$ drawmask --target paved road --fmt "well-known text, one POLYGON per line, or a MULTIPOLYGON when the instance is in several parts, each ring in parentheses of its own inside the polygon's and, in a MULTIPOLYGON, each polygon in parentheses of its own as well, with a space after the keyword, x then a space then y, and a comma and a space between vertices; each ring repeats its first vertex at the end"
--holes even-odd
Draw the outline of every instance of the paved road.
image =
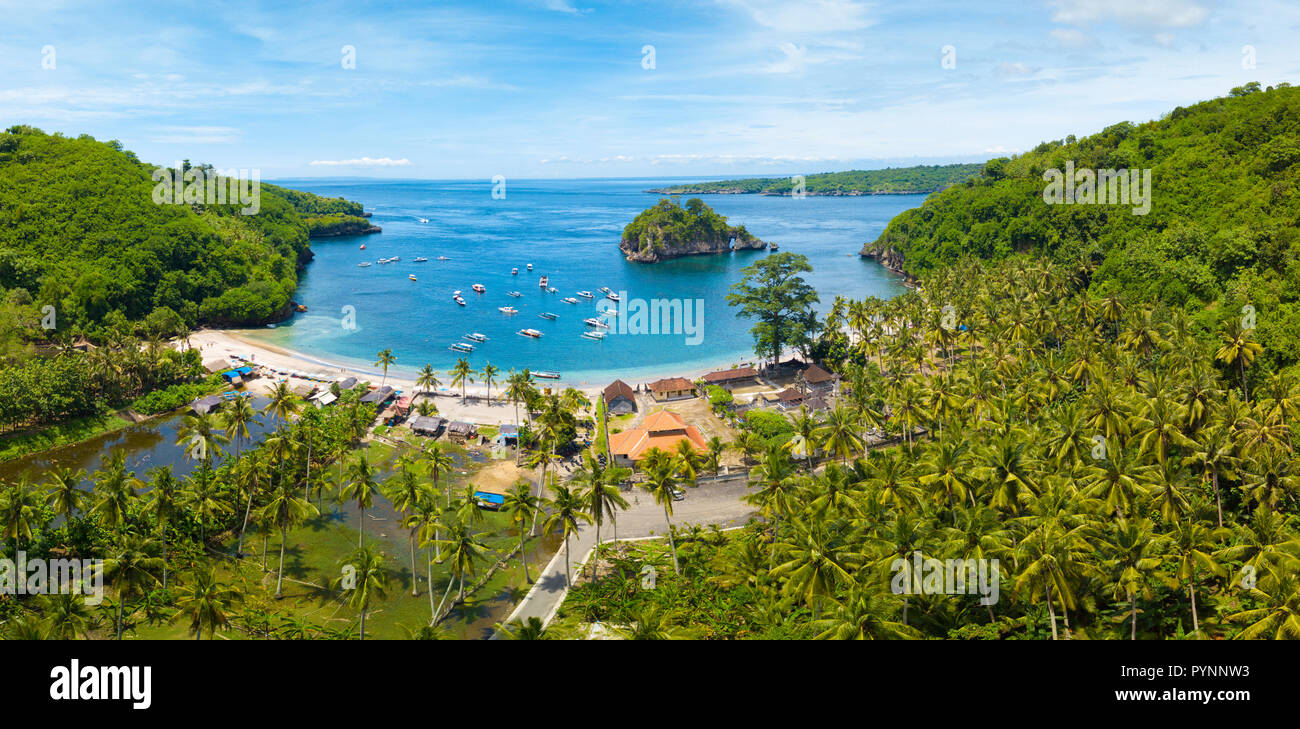
MULTIPOLYGON (((679 528, 689 524, 709 525, 716 524, 721 527, 742 526, 755 511, 754 507, 741 501, 741 497, 753 490, 747 486, 745 474, 738 474, 730 478, 686 489, 686 500, 674 502, 673 524, 679 528)), ((539 617, 546 625, 553 619, 567 592, 564 575, 565 561, 564 549, 562 545, 529 592, 505 622, 524 621, 531 617, 539 617)), ((652 497, 643 490, 634 489, 624 495, 630 502, 629 509, 620 513, 618 520, 619 539, 666 535, 667 529, 662 508, 656 505, 652 497)), ((570 538, 571 566, 576 576, 581 561, 595 545, 595 525, 584 525, 570 538)), ((611 525, 607 523, 601 529, 601 541, 611 541, 613 536, 611 525)))

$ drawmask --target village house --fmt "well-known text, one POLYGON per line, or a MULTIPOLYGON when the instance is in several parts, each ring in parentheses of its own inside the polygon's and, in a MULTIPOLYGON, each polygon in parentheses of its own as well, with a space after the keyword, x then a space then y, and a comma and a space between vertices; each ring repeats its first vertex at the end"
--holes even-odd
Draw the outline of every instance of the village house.
POLYGON ((741 367, 732 369, 716 371, 704 375, 702 379, 706 385, 716 385, 729 391, 743 387, 758 384, 759 372, 751 367, 741 367))
POLYGON ((680 442, 686 441, 699 453, 707 452, 706 442, 698 427, 686 423, 680 415, 666 410, 662 410, 649 415, 641 425, 620 433, 612 434, 609 439, 609 449, 614 458, 615 465, 628 468, 644 457, 646 453, 655 448, 671 453, 676 451, 680 442))
POLYGON ((672 377, 658 380, 649 384, 648 388, 655 400, 660 401, 665 401, 691 398, 696 396, 696 389, 693 383, 683 377, 672 377))
POLYGON ((621 380, 616 380, 604 389, 603 396, 607 412, 614 415, 620 415, 635 412, 637 408, 634 391, 628 384, 621 380))

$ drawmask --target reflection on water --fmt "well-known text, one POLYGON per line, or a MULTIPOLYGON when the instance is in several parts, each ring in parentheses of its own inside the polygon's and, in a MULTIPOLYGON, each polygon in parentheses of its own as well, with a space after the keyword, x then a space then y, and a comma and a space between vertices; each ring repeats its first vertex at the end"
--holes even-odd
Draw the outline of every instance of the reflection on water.
MULTIPOLYGON (((25 473, 35 483, 43 481, 49 470, 56 466, 84 469, 89 476, 116 450, 126 451, 126 467, 142 478, 145 471, 158 465, 171 466, 176 478, 184 478, 196 468, 198 463, 186 457, 186 447, 175 443, 186 412, 182 411, 94 437, 89 440, 22 457, 0 464, 0 480, 14 480, 25 473)), ((262 415, 258 424, 249 424, 250 439, 241 444, 241 449, 260 442, 264 435, 274 429, 274 417, 262 415)), ((254 396, 251 401, 255 409, 260 410, 268 401, 266 397, 254 396)), ((229 455, 233 455, 234 447, 233 443, 224 446, 229 455)))

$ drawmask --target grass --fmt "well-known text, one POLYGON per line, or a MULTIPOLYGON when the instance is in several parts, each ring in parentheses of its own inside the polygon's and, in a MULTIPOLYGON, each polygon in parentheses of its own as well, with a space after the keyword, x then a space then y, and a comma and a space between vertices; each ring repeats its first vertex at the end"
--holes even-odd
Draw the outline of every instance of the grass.
POLYGON ((88 416, 73 419, 37 430, 13 434, 0 437, 0 463, 49 449, 81 442, 101 434, 121 429, 133 424, 113 412, 88 416))

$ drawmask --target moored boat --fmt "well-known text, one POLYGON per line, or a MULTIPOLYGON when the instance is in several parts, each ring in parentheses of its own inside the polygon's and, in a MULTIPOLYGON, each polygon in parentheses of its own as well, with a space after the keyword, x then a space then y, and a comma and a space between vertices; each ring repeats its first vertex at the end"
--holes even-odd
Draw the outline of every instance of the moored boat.
POLYGON ((518 275, 518 268, 516 267, 511 269, 511 275, 518 275))
POLYGON ((548 288, 548 277, 544 275, 540 277, 539 283, 539 287, 544 289, 548 288))
POLYGON ((480 333, 470 333, 463 335, 463 338, 478 342, 484 342, 488 341, 488 337, 480 333))
POLYGON ((543 336, 541 332, 537 330, 529 328, 525 328, 518 331, 517 333, 524 336, 532 338, 539 338, 543 336))
POLYGON ((474 351, 474 346, 467 343, 457 342, 450 345, 449 349, 454 351, 468 353, 474 351))
POLYGON ((571 304, 575 304, 579 303, 576 298, 567 297, 561 300, 564 303, 571 304))
POLYGON ((588 299, 594 299, 594 295, 589 291, 578 291, 577 294, 579 296, 588 299))
POLYGON ((588 331, 580 333, 582 337, 594 340, 603 340, 607 334, 605 332, 595 331, 588 331))
POLYGON ((371 263, 367 261, 368 262, 362 262, 358 264, 358 267, 369 267, 372 265, 371 263))
POLYGON ((556 314, 548 312, 539 313, 539 317, 550 320, 555 320, 558 318, 556 314))
POLYGON ((475 292, 480 293, 484 293, 486 289, 482 284, 475 283, 471 287, 475 292))
POLYGON ((413 274, 409 274, 411 275, 408 275, 408 279, 412 281, 417 281, 417 277, 413 274))
POLYGON ((508 296, 514 297, 518 298, 523 296, 523 294, 517 291, 512 291, 507 293, 508 296))
POLYGON ((612 301, 618 302, 620 300, 618 294, 614 292, 609 292, 606 296, 606 298, 612 301))
POLYGON ((560 373, 549 371, 534 371, 530 373, 535 377, 545 379, 560 379, 560 373))
POLYGON ((514 307, 508 306, 501 307, 497 307, 499 311, 505 314, 512 315, 518 313, 514 307))
POLYGON ((592 327, 599 328, 608 328, 608 324, 597 319, 593 318, 588 318, 583 320, 585 324, 592 327))

